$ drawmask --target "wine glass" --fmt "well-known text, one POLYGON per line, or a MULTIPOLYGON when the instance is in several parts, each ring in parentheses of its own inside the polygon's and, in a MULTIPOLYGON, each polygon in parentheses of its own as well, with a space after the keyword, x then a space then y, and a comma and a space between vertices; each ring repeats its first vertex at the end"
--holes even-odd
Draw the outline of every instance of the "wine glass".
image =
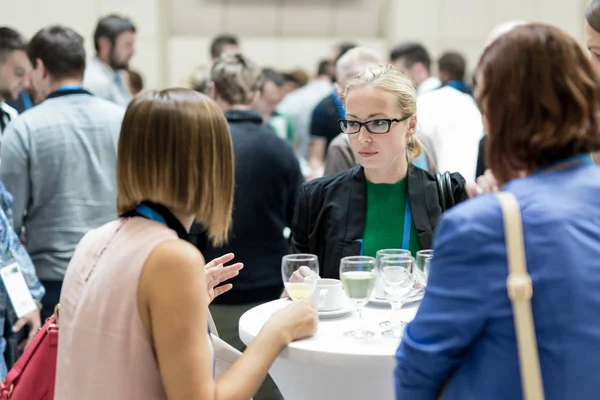
POLYGON ((340 277, 347 295, 356 307, 358 315, 358 326, 353 330, 344 333, 345 336, 359 339, 371 337, 376 333, 362 328, 362 310, 364 306, 370 298, 375 287, 376 276, 375 267, 376 259, 372 257, 360 256, 354 256, 352 257, 346 257, 341 260, 340 267, 340 277))
POLYGON ((319 264, 317 255, 307 254, 293 254, 284 256, 282 260, 282 278, 287 293, 292 300, 306 299, 311 297, 315 289, 318 278, 319 270, 319 264))
POLYGON ((405 323, 401 321, 400 310, 408 298, 414 286, 414 278, 413 271, 414 259, 410 257, 395 255, 397 256, 386 256, 382 257, 378 265, 379 273, 386 293, 390 302, 392 309, 392 323, 389 325, 391 329, 383 332, 382 335, 386 337, 398 338, 402 336, 403 330, 405 323))
MULTIPOLYGON (((434 254, 433 250, 422 250, 417 252, 416 259, 416 263, 418 270, 414 272, 416 272, 416 279, 422 289, 425 289, 427 285, 427 281, 429 269, 428 266, 426 269, 426 261, 432 259, 434 254)), ((429 265, 427 262, 427 266, 429 265)))
POLYGON ((379 269, 377 266, 379 262, 383 256, 394 255, 400 255, 409 257, 413 257, 409 250, 399 249, 383 249, 376 252, 376 272, 377 276, 375 291, 375 297, 378 299, 386 299, 387 297, 384 290, 381 280, 379 276, 379 269))

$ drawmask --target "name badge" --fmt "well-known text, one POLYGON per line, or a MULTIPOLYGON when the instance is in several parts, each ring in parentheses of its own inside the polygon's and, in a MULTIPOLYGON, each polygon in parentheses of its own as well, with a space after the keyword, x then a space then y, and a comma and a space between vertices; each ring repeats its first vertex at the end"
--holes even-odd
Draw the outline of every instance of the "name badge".
POLYGON ((18 263, 13 263, 1 269, 0 270, 0 275, 18 319, 36 310, 37 308, 20 268, 18 263))

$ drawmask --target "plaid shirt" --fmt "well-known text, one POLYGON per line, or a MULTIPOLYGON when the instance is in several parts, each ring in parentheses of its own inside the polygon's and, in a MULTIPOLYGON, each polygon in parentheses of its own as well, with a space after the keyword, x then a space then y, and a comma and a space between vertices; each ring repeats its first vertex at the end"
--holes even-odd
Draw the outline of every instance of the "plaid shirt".
MULTIPOLYGON (((45 289, 37 278, 34 266, 29 256, 12 227, 12 197, 0 181, 0 266, 4 267, 16 261, 19 265, 29 288, 32 296, 36 300, 41 300, 45 293, 45 289), (9 243, 12 250, 9 249, 9 243)), ((0 327, 4 328, 5 321, 8 313, 14 313, 7 294, 3 284, 0 284, 0 327)), ((3 355, 6 348, 6 341, 3 336, 0 340, 0 379, 4 379, 7 371, 3 355)))

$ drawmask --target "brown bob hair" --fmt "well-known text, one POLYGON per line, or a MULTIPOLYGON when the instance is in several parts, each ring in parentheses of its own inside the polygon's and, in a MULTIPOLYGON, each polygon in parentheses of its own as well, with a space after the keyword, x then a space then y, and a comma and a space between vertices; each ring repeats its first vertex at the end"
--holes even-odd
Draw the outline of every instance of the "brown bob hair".
POLYGON ((166 90, 145 92, 133 99, 125 114, 119 139, 117 163, 117 207, 119 214, 126 212, 145 200, 155 202, 196 216, 196 221, 202 224, 215 245, 223 244, 227 239, 231 223, 234 186, 234 163, 232 143, 227 121, 217 104, 207 96, 188 89, 168 89, 166 90))
POLYGON ((543 24, 526 24, 515 28, 496 39, 484 52, 478 65, 478 100, 488 123, 487 160, 498 181, 503 184, 525 172, 529 174, 539 168, 578 154, 591 152, 600 149, 600 81, 583 50, 573 38, 558 28, 543 24))

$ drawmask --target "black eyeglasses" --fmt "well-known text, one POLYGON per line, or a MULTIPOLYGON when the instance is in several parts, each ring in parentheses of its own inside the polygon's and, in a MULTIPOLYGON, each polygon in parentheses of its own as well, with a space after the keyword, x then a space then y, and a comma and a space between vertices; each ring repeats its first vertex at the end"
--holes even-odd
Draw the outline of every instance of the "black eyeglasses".
POLYGON ((378 119, 362 122, 352 120, 342 119, 338 120, 339 126, 343 133, 352 134, 357 134, 364 125, 367 131, 373 134, 385 134, 390 131, 392 122, 401 122, 406 120, 413 115, 408 115, 404 117, 399 119, 378 119))

